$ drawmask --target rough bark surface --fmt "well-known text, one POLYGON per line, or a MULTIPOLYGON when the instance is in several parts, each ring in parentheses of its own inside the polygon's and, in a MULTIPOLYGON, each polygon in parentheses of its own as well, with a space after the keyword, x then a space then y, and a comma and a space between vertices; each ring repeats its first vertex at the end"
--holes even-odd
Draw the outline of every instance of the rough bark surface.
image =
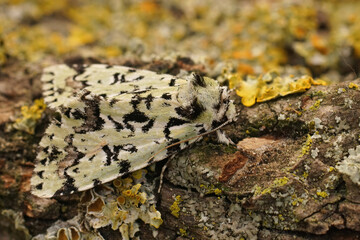
MULTIPOLYGON (((313 87, 305 93, 288 96, 246 108, 241 105, 239 99, 234 96, 239 116, 237 121, 225 127, 224 131, 238 146, 229 146, 218 144, 213 136, 209 136, 201 142, 183 151, 168 163, 161 191, 158 195, 158 207, 164 221, 155 238, 148 225, 141 225, 140 239, 237 239, 242 238, 250 239, 360 239, 360 188, 347 177, 338 172, 334 167, 348 155, 348 150, 359 145, 360 128, 359 127, 360 91, 349 87, 349 81, 334 85, 313 87), (178 203, 178 211, 171 210, 176 196, 180 196, 178 203)), ((29 186, 37 145, 48 122, 48 117, 44 117, 39 124, 34 135, 25 134, 11 128, 11 123, 19 113, 19 107, 30 102, 41 95, 39 77, 42 69, 29 66, 22 66, 13 72, 14 66, 8 65, 2 73, 8 72, 8 76, 1 78, 0 84, 8 86, 11 80, 13 88, 1 88, 0 107, 5 113, 1 114, 0 149, 0 239, 29 239, 33 236, 42 233, 56 221, 71 219, 80 209, 80 194, 53 199, 40 199, 30 194, 29 186), (24 73, 32 71, 33 75, 24 73)), ((120 60, 111 64, 120 64, 176 74, 182 68, 191 71, 205 69, 200 66, 187 65, 185 61, 144 63, 139 61, 130 61, 120 60)), ((119 233, 105 227, 101 232, 105 239, 118 239, 119 233)), ((351 82, 360 85, 360 79, 351 82)), ((85 60, 88 64, 94 60, 85 60)))

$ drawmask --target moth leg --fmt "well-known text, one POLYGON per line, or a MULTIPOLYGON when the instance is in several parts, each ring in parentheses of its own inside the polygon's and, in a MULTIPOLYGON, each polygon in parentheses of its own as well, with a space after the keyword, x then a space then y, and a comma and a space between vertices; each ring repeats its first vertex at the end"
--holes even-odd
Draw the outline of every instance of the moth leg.
POLYGON ((216 131, 218 140, 219 143, 223 143, 229 145, 229 144, 234 145, 236 145, 233 141, 224 134, 221 130, 218 130, 216 131))
POLYGON ((160 178, 158 190, 157 192, 160 193, 162 187, 164 174, 167 167, 170 161, 170 159, 169 159, 162 168, 160 176, 160 178))

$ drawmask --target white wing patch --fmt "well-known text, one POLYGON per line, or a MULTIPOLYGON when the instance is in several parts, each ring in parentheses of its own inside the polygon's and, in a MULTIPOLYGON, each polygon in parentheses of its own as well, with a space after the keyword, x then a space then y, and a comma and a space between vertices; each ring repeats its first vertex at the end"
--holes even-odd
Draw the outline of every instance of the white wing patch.
POLYGON ((235 118, 235 108, 229 97, 227 89, 219 86, 217 82, 212 79, 195 75, 189 80, 181 79, 170 75, 120 66, 113 66, 97 64, 86 66, 77 66, 57 65, 46 68, 42 77, 45 102, 53 109, 57 111, 61 117, 52 121, 40 143, 40 150, 31 183, 32 187, 32 193, 40 197, 49 197, 82 191, 112 180, 127 173, 146 167, 155 161, 159 161, 175 154, 196 140, 196 136, 206 133, 235 118))

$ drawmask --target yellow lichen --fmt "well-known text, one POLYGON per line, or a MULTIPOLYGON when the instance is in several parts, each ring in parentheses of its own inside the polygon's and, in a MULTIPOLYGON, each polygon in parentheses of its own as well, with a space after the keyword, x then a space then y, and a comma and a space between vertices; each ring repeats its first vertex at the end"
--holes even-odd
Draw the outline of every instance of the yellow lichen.
POLYGON ((206 190, 205 194, 212 194, 214 193, 216 195, 220 195, 222 192, 222 190, 218 188, 217 188, 212 184, 208 186, 207 186, 203 184, 201 184, 200 187, 205 189, 206 190))
POLYGON ((271 183, 269 187, 265 188, 262 191, 261 187, 260 187, 256 185, 254 189, 254 196, 269 194, 273 191, 271 190, 275 188, 281 187, 287 184, 289 180, 287 177, 283 177, 281 178, 277 178, 271 183))
POLYGON ((78 48, 80 46, 87 44, 89 44, 95 41, 95 36, 93 36, 93 34, 85 29, 77 26, 73 26, 70 30, 70 34, 67 40, 67 41, 69 48, 74 49, 78 48))
POLYGON ((171 206, 170 205, 171 214, 176 217, 179 218, 179 214, 180 210, 181 210, 179 206, 180 202, 182 202, 183 201, 180 195, 177 195, 175 198, 175 200, 171 206))
POLYGON ((141 184, 137 184, 133 186, 131 187, 133 188, 126 190, 122 191, 122 195, 126 198, 125 202, 129 202, 134 205, 137 206, 141 203, 144 204, 147 199, 146 198, 146 194, 143 192, 139 192, 139 188, 141 187, 141 184))
POLYGON ((222 192, 222 190, 217 188, 215 189, 214 190, 215 195, 220 195, 222 192))
POLYGON ((139 179, 141 178, 145 175, 146 175, 147 172, 146 169, 141 169, 139 170, 138 170, 132 173, 132 175, 135 179, 139 179))
POLYGON ((126 200, 123 196, 119 196, 117 199, 117 202, 121 205, 125 204, 126 200))
POLYGON ((104 189, 95 188, 90 190, 92 196, 97 196, 97 198, 88 204, 87 209, 86 218, 88 223, 92 228, 97 229, 111 224, 111 228, 114 230, 118 230, 121 232, 123 239, 129 239, 129 237, 134 235, 139 230, 139 226, 136 220, 139 219, 146 223, 158 229, 163 222, 160 212, 156 210, 155 205, 154 196, 149 196, 145 193, 149 191, 148 186, 144 187, 143 184, 146 183, 145 176, 146 171, 141 170, 137 173, 131 174, 126 178, 119 178, 113 181, 112 187, 108 186, 104 189), (117 197, 113 198, 115 194, 117 197))
POLYGON ((299 155, 299 159, 300 158, 309 153, 312 143, 312 139, 310 135, 308 133, 306 141, 303 146, 301 150, 301 154, 299 155))
POLYGON ((273 187, 279 187, 283 186, 287 184, 289 180, 287 177, 284 177, 280 178, 276 178, 273 183, 272 186, 273 187))
POLYGON ((266 188, 262 191, 261 192, 262 196, 263 195, 271 193, 271 188, 266 188))
POLYGON ((350 82, 348 86, 350 89, 358 90, 359 88, 358 84, 356 84, 352 82, 350 82))
POLYGON ((276 71, 271 71, 257 77, 249 75, 244 79, 241 74, 233 74, 228 76, 229 82, 229 88, 236 88, 236 92, 242 99, 242 104, 249 107, 258 102, 262 102, 270 100, 281 96, 285 96, 291 94, 305 91, 313 85, 326 85, 326 82, 320 79, 315 80, 309 76, 303 75, 305 76, 295 77, 293 74, 282 76, 276 71))
POLYGON ((323 100, 318 99, 320 100, 317 100, 312 106, 311 105, 309 109, 313 111, 318 109, 319 108, 322 101, 323 100))
POLYGON ((291 196, 292 202, 290 203, 294 206, 297 206, 299 202, 300 203, 301 203, 305 200, 299 197, 295 194, 292 194, 291 196))
POLYGON ((254 192, 254 196, 257 196, 261 194, 261 187, 257 185, 255 185, 253 191, 254 192))
POLYGON ((186 229, 181 228, 179 229, 180 235, 180 236, 185 237, 188 235, 186 229))
POLYGON ((35 128, 38 121, 41 118, 42 114, 46 108, 46 106, 43 99, 37 99, 32 106, 22 106, 21 109, 21 117, 15 120, 13 127, 19 130, 26 132, 30 134, 34 134, 35 128))
POLYGON ((321 197, 324 198, 328 197, 328 193, 327 193, 324 191, 318 191, 317 190, 316 195, 321 197))

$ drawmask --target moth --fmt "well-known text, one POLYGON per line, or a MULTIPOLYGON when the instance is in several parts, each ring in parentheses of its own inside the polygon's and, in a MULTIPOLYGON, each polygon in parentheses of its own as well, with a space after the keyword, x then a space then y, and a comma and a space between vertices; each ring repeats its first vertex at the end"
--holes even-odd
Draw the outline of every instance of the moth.
POLYGON ((34 195, 45 198, 68 194, 89 189, 97 185, 111 181, 125 174, 145 167, 155 162, 172 156, 192 143, 199 140, 203 135, 216 130, 235 119, 235 106, 229 98, 229 92, 226 87, 220 87, 215 80, 195 74, 187 79, 178 78, 171 75, 121 66, 113 66, 101 64, 91 65, 58 65, 47 67, 44 71, 42 77, 44 99, 48 106, 56 111, 57 115, 52 121, 41 140, 34 171, 31 181, 31 190, 34 195))

